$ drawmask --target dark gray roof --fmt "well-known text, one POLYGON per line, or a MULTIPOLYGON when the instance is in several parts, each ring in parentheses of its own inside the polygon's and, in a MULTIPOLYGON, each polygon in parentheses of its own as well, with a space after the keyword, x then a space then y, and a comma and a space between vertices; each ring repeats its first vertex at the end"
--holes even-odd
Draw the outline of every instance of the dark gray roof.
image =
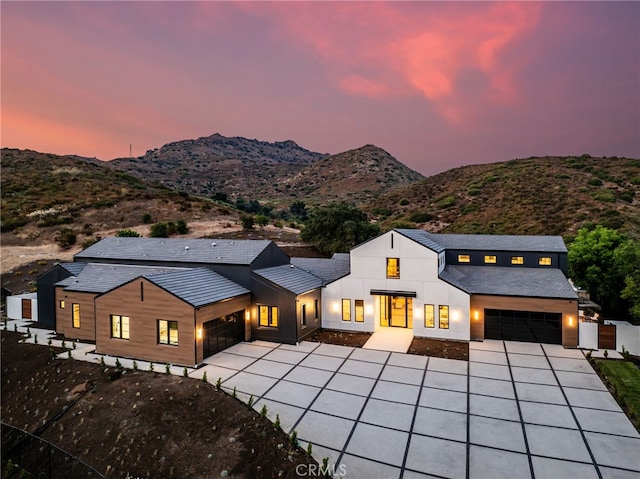
POLYGON ((76 259, 89 262, 93 259, 131 260, 169 262, 250 265, 272 242, 268 240, 238 240, 216 239, 149 238, 107 237, 74 256, 76 259))
POLYGON ((320 287, 322 286, 322 280, 318 277, 293 265, 283 265, 254 271, 254 273, 283 288, 292 292, 297 295, 320 287))
POLYGON ((548 298, 577 299, 577 294, 564 275, 558 268, 532 268, 510 267, 451 265, 445 268, 440 275, 441 279, 453 285, 470 294, 478 294, 508 296, 518 296, 548 298))
POLYGON ((103 293, 141 276, 148 276, 171 271, 182 271, 186 269, 182 268, 156 267, 130 265, 90 263, 85 266, 80 273, 75 276, 71 276, 57 283, 56 286, 64 286, 66 291, 73 291, 99 293, 103 293))
POLYGON ((60 266, 66 270, 70 273, 75 276, 79 274, 84 268, 86 265, 86 263, 76 262, 72 263, 60 263, 60 266))
POLYGON ((404 236, 409 238, 430 249, 438 253, 443 251, 446 249, 440 243, 430 237, 429 233, 423 230, 419 229, 395 229, 395 231, 404 236))
POLYGON ((162 273, 148 276, 147 279, 162 288, 195 307, 198 307, 213 303, 245 294, 250 294, 249 290, 206 268, 202 267, 192 269, 162 273))
POLYGON ((325 285, 345 276, 350 273, 350 255, 347 253, 335 253, 331 259, 321 258, 299 258, 297 257, 291 258, 291 264, 321 279, 325 285))
POLYGON ((424 232, 431 240, 441 245, 446 249, 465 250, 502 251, 529 251, 533 252, 566 253, 567 251, 563 238, 559 236, 511 235, 489 235, 467 234, 436 234, 424 232))

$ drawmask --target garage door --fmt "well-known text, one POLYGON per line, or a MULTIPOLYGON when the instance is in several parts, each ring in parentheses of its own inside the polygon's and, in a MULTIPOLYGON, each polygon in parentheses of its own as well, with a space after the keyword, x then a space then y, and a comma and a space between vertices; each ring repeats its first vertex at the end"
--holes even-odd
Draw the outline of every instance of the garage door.
POLYGON ((562 344, 561 313, 547 313, 527 311, 520 311, 485 309, 485 338, 492 339, 558 344, 562 344))
POLYGON ((203 338, 203 352, 205 358, 225 349, 241 341, 244 333, 242 319, 244 316, 244 311, 240 311, 232 314, 214 319, 203 324, 204 335, 203 338))

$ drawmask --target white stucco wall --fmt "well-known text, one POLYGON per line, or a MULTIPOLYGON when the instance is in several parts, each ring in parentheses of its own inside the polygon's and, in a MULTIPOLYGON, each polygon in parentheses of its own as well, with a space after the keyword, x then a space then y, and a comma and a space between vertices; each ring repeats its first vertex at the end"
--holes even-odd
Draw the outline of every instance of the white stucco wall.
POLYGON ((578 346, 579 348, 590 349, 594 350, 598 349, 598 323, 579 322, 579 341, 578 346))
POLYGON ((351 250, 351 274, 328 285, 323 291, 323 304, 322 324, 323 328, 373 332, 380 327, 378 305, 370 293, 371 289, 415 292, 417 296, 413 300, 413 335, 439 338, 465 340, 470 340, 470 327, 469 318, 470 296, 438 278, 438 254, 422 245, 396 232, 391 231, 351 250), (361 323, 354 322, 354 313, 350 322, 342 321, 342 309, 341 302, 342 298, 351 300, 353 313, 353 300, 359 299, 364 300, 365 310, 365 320, 361 323), (386 279, 386 258, 400 258, 400 279, 386 279), (448 305, 450 310, 450 329, 438 329, 437 312, 439 305, 448 305), (434 304, 436 312, 436 328, 424 328, 424 304, 434 304))
POLYGON ((7 315, 8 319, 22 319, 22 300, 27 299, 31 300, 31 313, 33 321, 37 321, 37 293, 29 293, 25 294, 6 296, 7 315))

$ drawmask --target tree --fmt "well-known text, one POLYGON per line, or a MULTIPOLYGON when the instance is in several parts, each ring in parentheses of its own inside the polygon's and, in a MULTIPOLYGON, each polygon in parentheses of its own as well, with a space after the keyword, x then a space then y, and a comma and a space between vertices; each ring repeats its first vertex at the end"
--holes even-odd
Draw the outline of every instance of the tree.
POLYGON ((58 231, 56 236, 56 240, 62 248, 67 248, 75 244, 77 239, 77 235, 76 235, 75 231, 69 228, 64 228, 58 231))
POLYGON ((246 230, 252 230, 254 227, 255 219, 253 215, 241 215, 240 218, 242 225, 243 229, 246 230))
POLYGON ((323 207, 314 209, 309 220, 301 232, 302 241, 313 243, 322 253, 329 254, 337 252, 347 252, 354 246, 380 234, 380 228, 376 225, 370 223, 365 213, 353 206, 343 203, 333 203, 323 207))
POLYGON ((621 293, 621 298, 629 302, 629 312, 635 323, 640 323, 640 243, 631 239, 629 239, 614 251, 614 258, 619 268, 624 276, 624 288, 621 293))
POLYGON ((186 222, 184 220, 180 219, 175 224, 175 230, 178 234, 183 235, 188 233, 189 229, 186 222))
POLYGON ((255 220, 258 225, 262 229, 269 223, 269 219, 267 216, 260 214, 256 216, 256 220, 255 220))
POLYGON ((302 221, 307 220, 308 216, 308 212, 305 205, 304 201, 296 200, 291 205, 289 209, 291 214, 297 217, 302 221))
POLYGON ((625 286, 625 271, 621 268, 620 260, 616 261, 616 250, 629 240, 620 232, 599 225, 592 229, 584 228, 580 229, 575 239, 568 247, 568 256, 570 276, 576 284, 588 290, 592 298, 610 315, 624 315, 627 309, 625 302, 619 295, 625 286))

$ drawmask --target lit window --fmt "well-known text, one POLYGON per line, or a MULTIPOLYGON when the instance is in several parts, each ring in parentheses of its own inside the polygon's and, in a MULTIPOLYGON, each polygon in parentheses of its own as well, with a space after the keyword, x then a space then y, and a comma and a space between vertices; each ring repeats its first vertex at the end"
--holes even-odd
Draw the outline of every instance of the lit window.
POLYGON ((111 337, 121 339, 129 339, 129 316, 111 315, 111 324, 112 332, 111 337))
POLYGON ((552 261, 551 257, 540 257, 538 263, 542 266, 548 266, 552 265, 552 261))
POLYGON ((351 321, 351 301, 348 299, 342 299, 342 320, 345 321, 351 321))
POLYGON ((512 256, 511 259, 511 264, 516 265, 523 265, 524 263, 524 257, 520 256, 512 256))
POLYGON ((80 328, 80 305, 76 303, 72 303, 72 322, 73 328, 80 328))
POLYGON ((258 322, 259 326, 266 327, 278 327, 278 315, 279 311, 277 306, 258 305, 258 322))
POLYGON ((355 300, 355 322, 364 322, 364 300, 355 300))
POLYGON ((400 258, 387 258, 387 279, 400 279, 400 258))
POLYGON ((458 262, 461 263, 470 263, 470 255, 458 255, 458 262))
POLYGON ((435 314, 434 305, 432 304, 425 304, 424 307, 425 327, 430 328, 434 328, 435 326, 435 314))
POLYGON ((65 302, 64 300, 60 300, 59 303, 59 308, 61 309, 65 309, 65 302))
POLYGON ((178 346, 178 322, 176 321, 158 320, 158 342, 161 344, 174 345, 178 346))
POLYGON ((484 263, 489 264, 495 264, 497 261, 497 257, 494 255, 485 255, 484 258, 484 263))
POLYGON ((440 305, 439 308, 439 328, 442 329, 449 329, 449 306, 444 305, 440 305))

